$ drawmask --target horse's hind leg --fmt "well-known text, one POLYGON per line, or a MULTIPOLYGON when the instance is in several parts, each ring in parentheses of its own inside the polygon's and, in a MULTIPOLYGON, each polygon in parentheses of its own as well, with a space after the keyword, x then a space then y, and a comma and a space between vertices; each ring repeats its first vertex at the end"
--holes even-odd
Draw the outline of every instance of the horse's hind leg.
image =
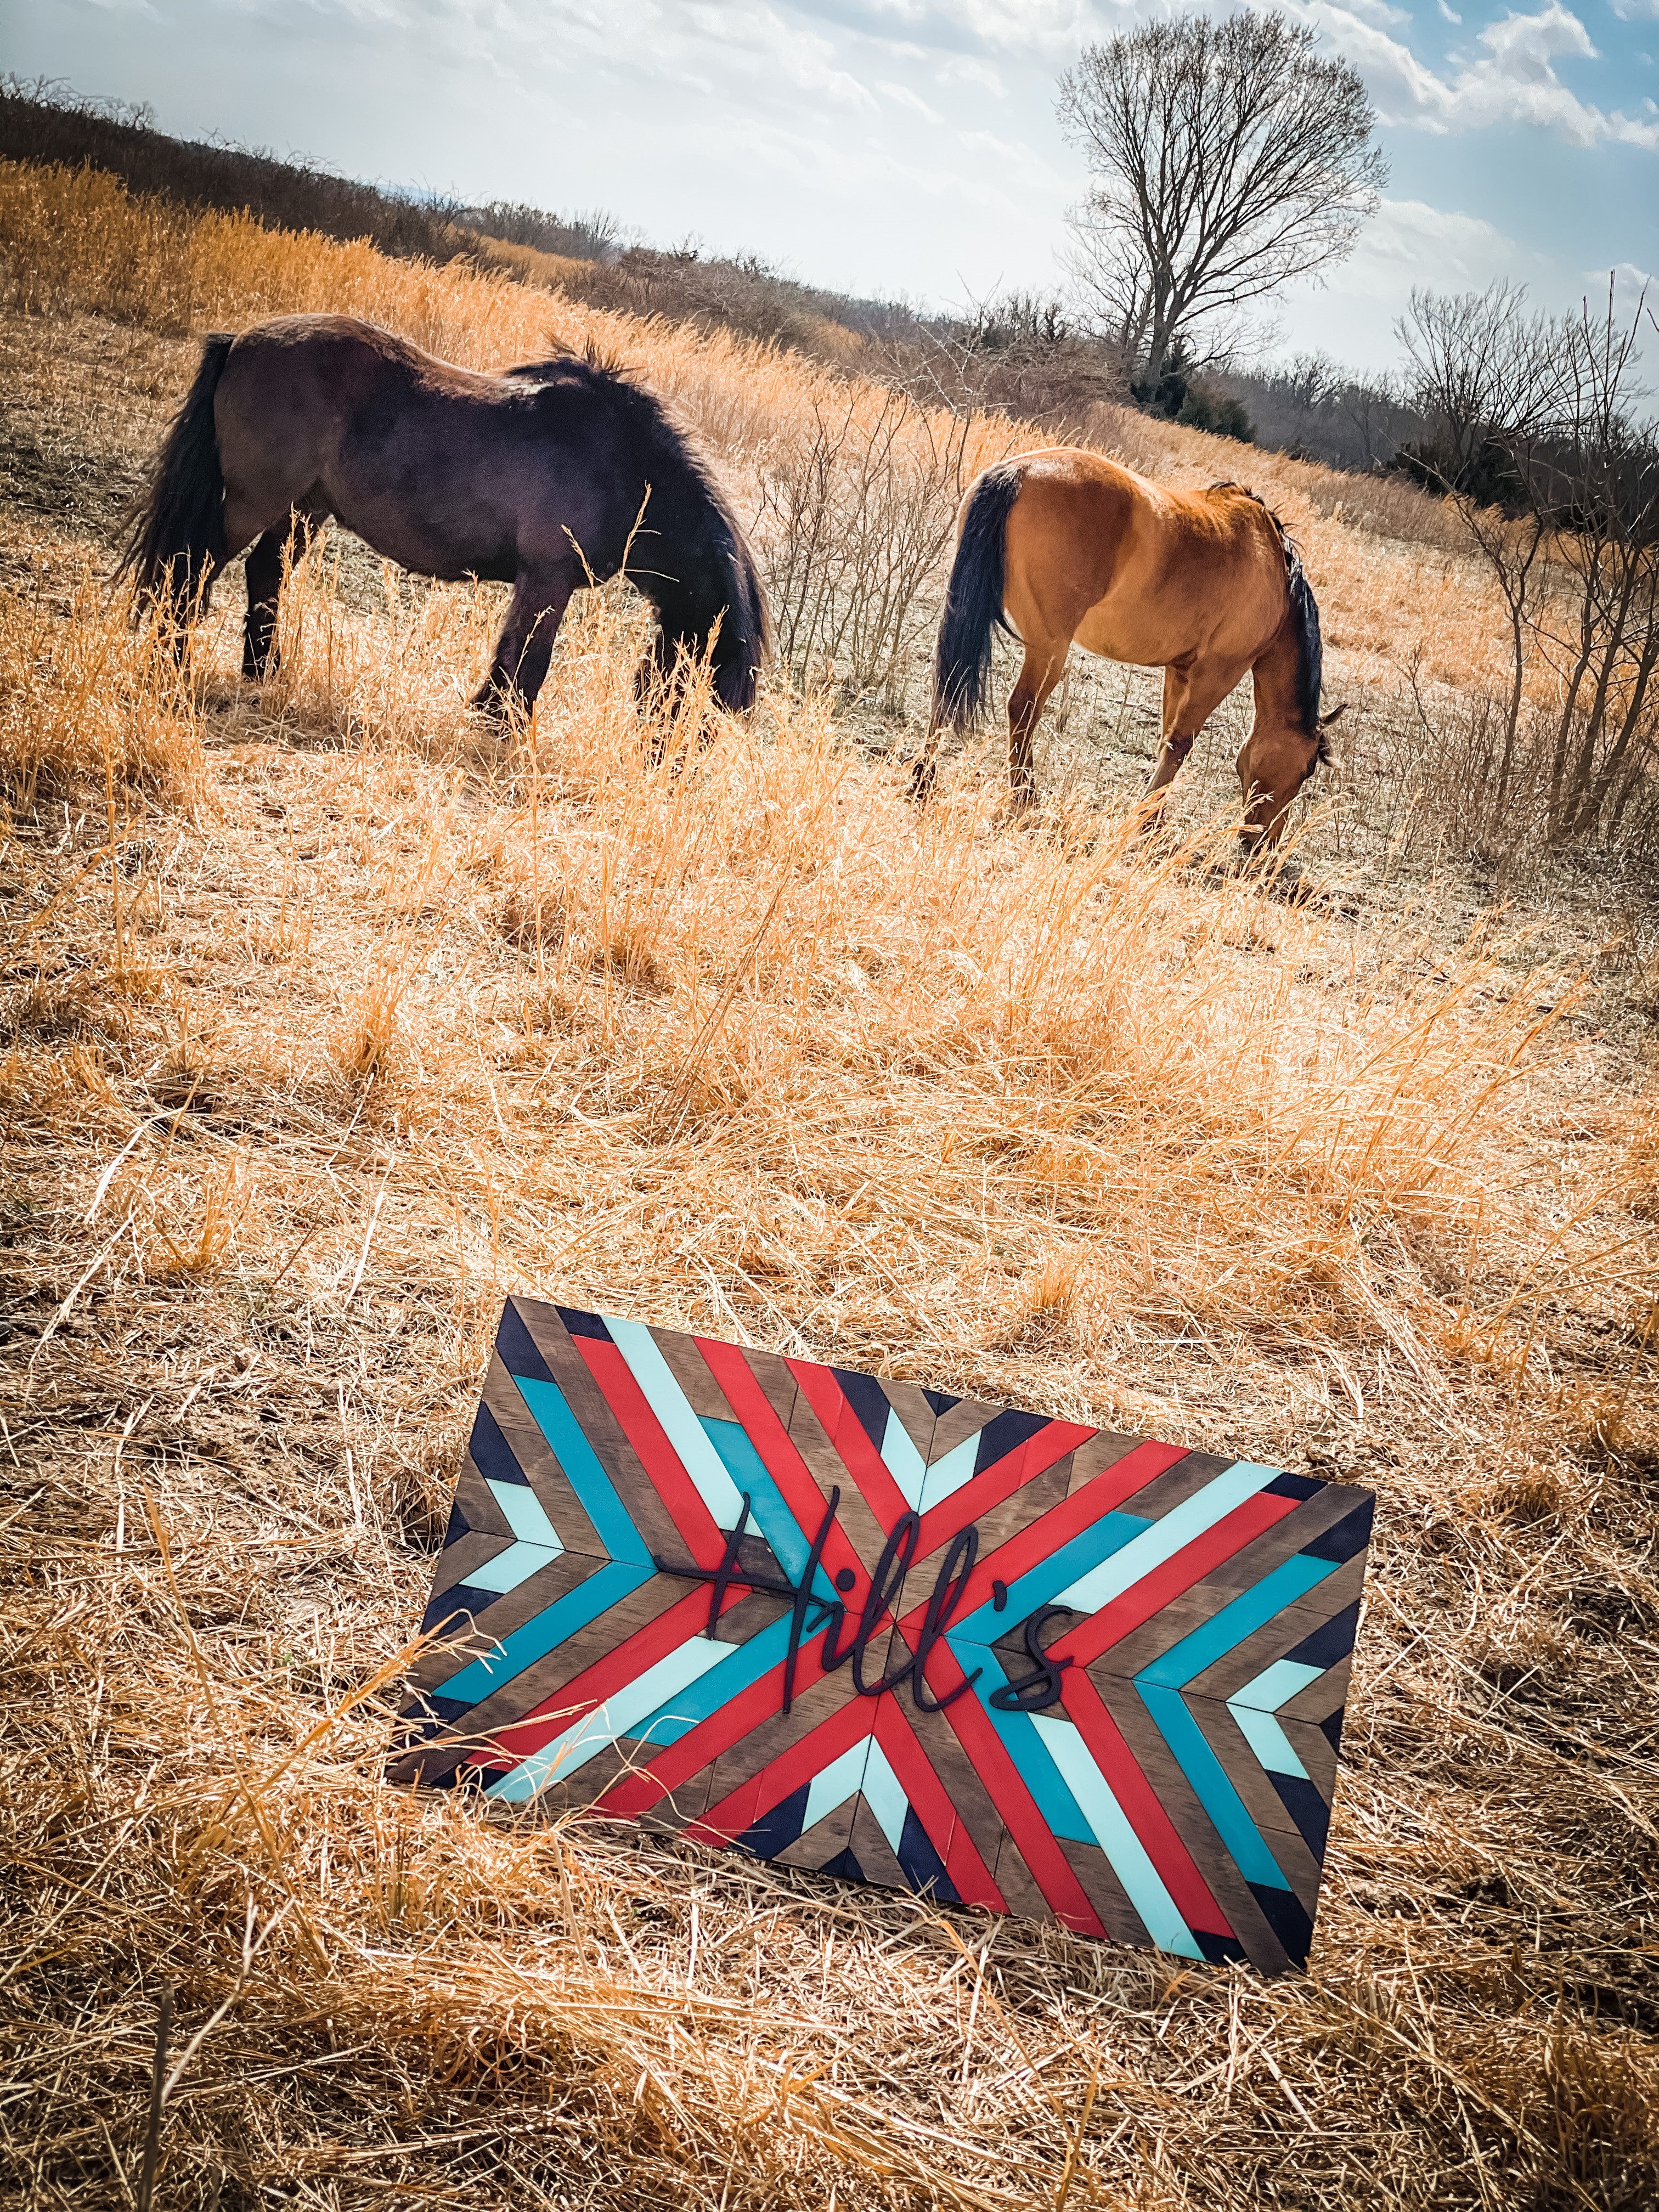
POLYGON ((1009 700, 1009 771, 1013 805, 1018 811, 1030 805, 1035 797, 1033 760, 1035 730, 1043 707, 1063 672, 1070 640, 1040 649, 1028 641, 1022 671, 1009 700))
POLYGON ((557 632, 577 579, 568 571, 525 570, 520 574, 487 677, 472 700, 474 707, 501 715, 514 700, 526 708, 532 706, 547 674, 557 632))
POLYGON ((245 680, 261 684, 281 665, 276 634, 285 559, 290 573, 309 544, 310 526, 307 518, 296 507, 283 522, 263 532, 250 549, 246 559, 247 610, 245 620, 242 672, 245 680))

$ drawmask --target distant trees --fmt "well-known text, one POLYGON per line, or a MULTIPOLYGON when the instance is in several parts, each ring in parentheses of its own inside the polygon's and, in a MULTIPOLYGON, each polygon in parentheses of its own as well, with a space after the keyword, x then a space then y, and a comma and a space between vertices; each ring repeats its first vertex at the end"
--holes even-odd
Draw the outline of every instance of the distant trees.
POLYGON ((1061 80, 1057 106, 1063 131, 1085 154, 1093 178, 1087 202, 1073 214, 1078 278, 1103 327, 1131 361, 1136 387, 1156 392, 1178 341, 1197 356, 1204 332, 1292 281, 1344 258, 1388 173, 1370 139, 1376 118, 1357 70, 1317 54, 1314 33, 1277 15, 1244 11, 1218 21, 1200 15, 1149 23, 1088 48, 1061 80))
POLYGON ((1505 604, 1510 637, 1510 688, 1492 771, 1497 804, 1525 799, 1540 807, 1553 841, 1618 837, 1634 817, 1659 811, 1659 424, 1640 413, 1638 353, 1646 300, 1622 313, 1611 283, 1605 307, 1559 318, 1528 310, 1523 292, 1499 283, 1482 292, 1447 296, 1418 291, 1398 329, 1425 434, 1411 451, 1413 471, 1448 494, 1505 604))

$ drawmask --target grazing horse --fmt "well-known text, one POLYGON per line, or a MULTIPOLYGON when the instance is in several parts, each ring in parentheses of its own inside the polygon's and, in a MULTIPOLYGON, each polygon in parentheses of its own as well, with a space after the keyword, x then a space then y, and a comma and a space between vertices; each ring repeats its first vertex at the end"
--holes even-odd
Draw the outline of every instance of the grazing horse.
POLYGON ((599 359, 562 356, 488 375, 447 363, 374 325, 342 315, 301 315, 205 339, 199 373, 155 462, 120 566, 135 576, 140 601, 159 605, 179 629, 227 562, 247 550, 243 676, 258 682, 271 670, 284 557, 299 557, 315 524, 331 516, 403 568, 450 581, 469 577, 512 584, 514 595, 477 705, 495 710, 535 701, 572 591, 627 571, 656 609, 659 629, 641 677, 673 674, 678 648, 710 653, 715 690, 726 708, 747 710, 768 640, 766 608, 749 545, 710 468, 658 400, 599 359))
POLYGON ((1009 702, 1011 784, 1017 805, 1031 800, 1033 731, 1073 642, 1116 661, 1164 667, 1162 745, 1147 790, 1157 808, 1209 716, 1248 672, 1255 683, 1255 726, 1237 759, 1248 844, 1278 839, 1292 799, 1328 752, 1319 716, 1322 656, 1318 610, 1298 555, 1276 516, 1254 495, 1231 483, 1197 492, 1166 489, 1091 451, 1059 447, 1008 459, 985 471, 969 489, 958 515, 958 542, 936 647, 933 710, 927 739, 912 775, 919 799, 931 792, 939 730, 973 728, 986 707, 994 627, 1016 634, 1024 647, 1024 665, 1009 702))

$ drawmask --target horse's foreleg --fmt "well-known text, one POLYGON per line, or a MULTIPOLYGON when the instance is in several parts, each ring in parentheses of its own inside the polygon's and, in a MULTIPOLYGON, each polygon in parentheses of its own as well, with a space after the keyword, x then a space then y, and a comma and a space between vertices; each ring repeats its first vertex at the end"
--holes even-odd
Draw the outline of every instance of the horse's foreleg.
POLYGON ((566 574, 526 570, 519 575, 489 673, 473 699, 473 706, 501 715, 515 702, 527 709, 532 706, 545 678, 558 630, 575 581, 566 574))
POLYGON ((1202 718, 1194 719, 1194 704, 1190 669, 1172 665, 1165 668, 1163 708, 1161 745, 1143 795, 1143 835, 1161 820, 1164 802, 1164 794, 1174 781, 1193 749, 1202 718))

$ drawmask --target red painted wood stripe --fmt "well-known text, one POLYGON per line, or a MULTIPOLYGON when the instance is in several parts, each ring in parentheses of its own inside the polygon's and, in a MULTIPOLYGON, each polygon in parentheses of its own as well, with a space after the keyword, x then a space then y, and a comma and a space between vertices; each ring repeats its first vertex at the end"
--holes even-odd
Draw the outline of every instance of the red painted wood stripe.
MULTIPOLYGON (((1095 1429, 1055 1419, 974 1477, 922 1516, 917 1556, 919 1560, 948 1543, 957 1531, 1005 1501, 1026 1483, 1036 1478, 1097 1432, 1095 1429)), ((1084 1487, 1092 1491, 1104 1475, 1084 1487)))
POLYGON ((1257 1493, 1064 1636, 1049 1647, 1060 1656, 1072 1656, 1080 1668, 1091 1662, 1297 1507, 1299 1499, 1257 1493))
POLYGON ((683 1833, 694 1840, 720 1844, 730 1843, 802 1785, 811 1782, 836 1759, 870 1735, 872 1715, 864 1700, 850 1700, 793 1746, 684 1828, 683 1833))
POLYGON ((886 1696, 877 1701, 875 1735, 963 1902, 1006 1913, 1010 1910, 947 1790, 943 1787, 896 1697, 886 1696))
MULTIPOLYGON (((555 1691, 519 1721, 495 1731, 496 1740, 513 1752, 515 1761, 529 1756, 622 1689, 685 1641, 707 1629, 708 1599, 707 1589, 696 1589, 555 1691)), ((732 1588, 726 1592, 722 1613, 745 1598, 747 1591, 732 1588)))
POLYGON ((890 1473, 840 1388, 832 1371, 818 1364, 791 1358, 786 1363, 872 1513, 884 1530, 890 1531, 909 1508, 890 1473))
MULTIPOLYGON (((598 1808, 614 1817, 633 1816, 657 1803, 665 1794, 683 1785, 747 1734, 781 1711, 784 1664, 781 1662, 726 1701, 680 1739, 665 1747, 646 1769, 619 1779, 599 1802, 598 1808)), ((821 1638, 799 1652, 794 1692, 799 1698, 823 1678, 821 1638)), ((854 1699, 848 1677, 848 1704, 866 1705, 868 1701, 854 1699)), ((747 1592, 735 1591, 732 1595, 739 1601, 747 1592)))
POLYGON ((1183 1919, 1193 1929, 1226 1938, 1233 1930, 1092 1681, 1079 1666, 1065 1675, 1063 1702, 1183 1919))
MULTIPOLYGON (((1142 1444, 990 1553, 981 1556, 951 1617, 958 1621, 991 1600, 993 1580, 1000 1579, 1009 1585, 1187 1455, 1184 1449, 1153 1442, 1142 1444)), ((930 1583, 921 1602, 902 1625, 913 1635, 931 1590, 930 1583)))
MULTIPOLYGON (((1079 1932, 1103 1936, 1107 1933, 1058 1842, 1045 1822, 986 1710, 971 1691, 951 1703, 946 1716, 1047 1901, 1062 1923, 1079 1932)), ((950 1647, 942 1641, 934 1645, 927 1666, 927 1683, 936 1697, 944 1698, 963 1681, 963 1673, 950 1647)))
POLYGON ((726 1541, 652 1409, 618 1345, 580 1335, 573 1340, 620 1424, 628 1440, 686 1541, 699 1567, 718 1568, 726 1541))

